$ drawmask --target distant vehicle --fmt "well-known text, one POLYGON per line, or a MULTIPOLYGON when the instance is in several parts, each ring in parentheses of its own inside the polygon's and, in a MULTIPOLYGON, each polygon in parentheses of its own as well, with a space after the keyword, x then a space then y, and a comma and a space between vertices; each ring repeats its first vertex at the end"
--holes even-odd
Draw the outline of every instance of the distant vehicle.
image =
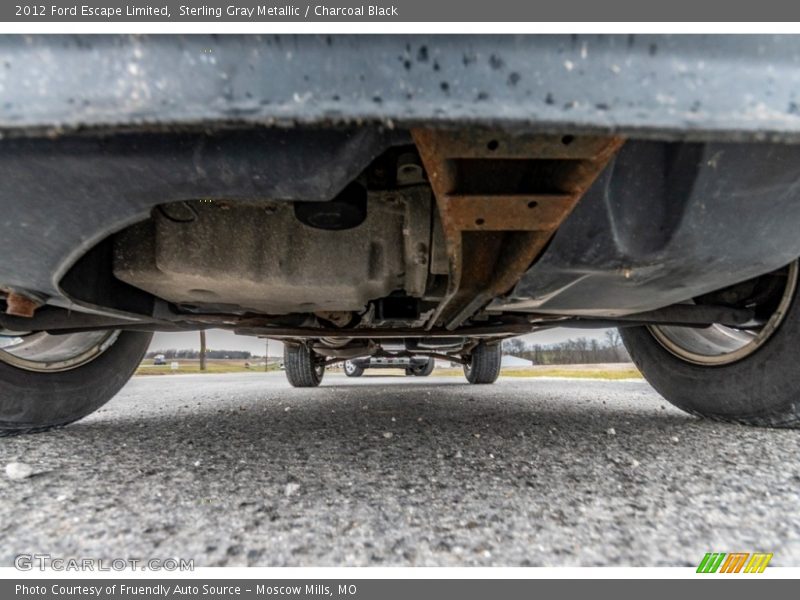
POLYGON ((344 365, 344 371, 347 377, 360 377, 366 369, 372 369, 379 368, 383 369, 390 368, 396 368, 404 370, 406 376, 427 376, 431 374, 435 365, 435 359, 424 356, 370 356, 359 358, 346 361, 344 365))
POLYGON ((158 354, 153 357, 153 365, 166 365, 167 363, 166 358, 164 354, 158 354))

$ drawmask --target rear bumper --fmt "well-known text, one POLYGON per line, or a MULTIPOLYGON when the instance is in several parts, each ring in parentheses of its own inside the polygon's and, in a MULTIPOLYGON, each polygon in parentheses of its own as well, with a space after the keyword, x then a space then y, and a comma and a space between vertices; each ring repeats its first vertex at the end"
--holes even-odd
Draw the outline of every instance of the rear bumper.
POLYGON ((4 96, 0 126, 8 134, 83 128, 132 128, 219 123, 245 123, 291 126, 298 124, 378 123, 393 127, 427 124, 480 124, 518 128, 614 131, 637 136, 760 139, 767 135, 783 138, 800 136, 800 37, 709 35, 675 36, 531 36, 399 35, 371 36, 2 36, 0 46, 5 65, 0 74, 4 96))

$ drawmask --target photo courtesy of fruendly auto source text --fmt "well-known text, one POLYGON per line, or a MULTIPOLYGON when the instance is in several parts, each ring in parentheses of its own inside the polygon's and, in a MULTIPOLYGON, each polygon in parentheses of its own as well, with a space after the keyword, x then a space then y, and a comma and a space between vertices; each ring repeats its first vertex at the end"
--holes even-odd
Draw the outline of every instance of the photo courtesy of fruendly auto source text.
POLYGON ((576 598, 661 599, 795 597, 800 565, 800 11, 788 2, 583 0, 560 2, 398 0, 304 2, 251 0, 49 0, 37 3, 0 4, 0 597, 16 600, 397 600, 576 598))

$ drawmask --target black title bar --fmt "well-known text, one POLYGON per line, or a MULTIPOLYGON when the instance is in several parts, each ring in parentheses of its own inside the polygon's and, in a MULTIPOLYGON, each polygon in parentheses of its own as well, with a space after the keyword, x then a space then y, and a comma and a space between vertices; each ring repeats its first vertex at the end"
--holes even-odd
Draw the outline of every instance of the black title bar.
POLYGON ((643 2, 639 0, 565 0, 557 2, 522 2, 518 0, 439 0, 406 0, 362 2, 355 0, 332 0, 320 2, 263 1, 249 0, 190 2, 186 0, 79 0, 67 1, 1 3, 0 18, 3 22, 334 22, 338 21, 399 22, 782 22, 797 21, 800 10, 797 5, 783 0, 762 0, 757 3, 733 0, 721 4, 718 0, 673 0, 669 2, 643 2))

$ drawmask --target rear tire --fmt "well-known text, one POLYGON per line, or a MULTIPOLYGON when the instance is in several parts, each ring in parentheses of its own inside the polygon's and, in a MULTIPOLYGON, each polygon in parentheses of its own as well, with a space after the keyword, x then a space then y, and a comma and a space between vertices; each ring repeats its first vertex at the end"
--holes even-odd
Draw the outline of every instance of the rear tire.
POLYGON ((472 351, 463 367, 466 378, 472 384, 491 384, 496 381, 500 373, 502 353, 500 344, 487 344, 481 341, 472 351))
POLYGON ((344 372, 347 377, 358 377, 362 376, 364 372, 364 368, 350 361, 346 361, 344 365, 344 372))
POLYGON ((410 369, 412 375, 422 377, 429 376, 433 372, 435 365, 435 361, 433 358, 429 358, 426 364, 423 366, 410 369))
POLYGON ((42 432, 67 425, 92 413, 110 400, 128 381, 139 365, 151 341, 152 333, 147 332, 122 331, 108 347, 91 360, 68 370, 54 371, 35 371, 10 364, 0 358, 0 437, 18 434, 42 432))
MULTIPOLYGON (((709 358, 681 350, 680 346, 665 337, 664 328, 652 327, 633 327, 620 330, 621 337, 634 362, 647 380, 666 400, 688 413, 720 421, 758 426, 785 427, 798 427, 800 423, 800 371, 797 367, 800 341, 800 303, 798 299, 799 288, 795 286, 785 292, 781 307, 772 315, 780 317, 766 337, 753 347, 709 358)), ((672 339, 679 339, 679 335, 707 335, 713 328, 699 329, 685 333, 679 328, 672 328, 672 339)))
POLYGON ((311 348, 304 344, 285 344, 284 349, 284 362, 286 375, 289 382, 293 387, 317 387, 323 379, 325 367, 321 357, 315 354, 311 348))

